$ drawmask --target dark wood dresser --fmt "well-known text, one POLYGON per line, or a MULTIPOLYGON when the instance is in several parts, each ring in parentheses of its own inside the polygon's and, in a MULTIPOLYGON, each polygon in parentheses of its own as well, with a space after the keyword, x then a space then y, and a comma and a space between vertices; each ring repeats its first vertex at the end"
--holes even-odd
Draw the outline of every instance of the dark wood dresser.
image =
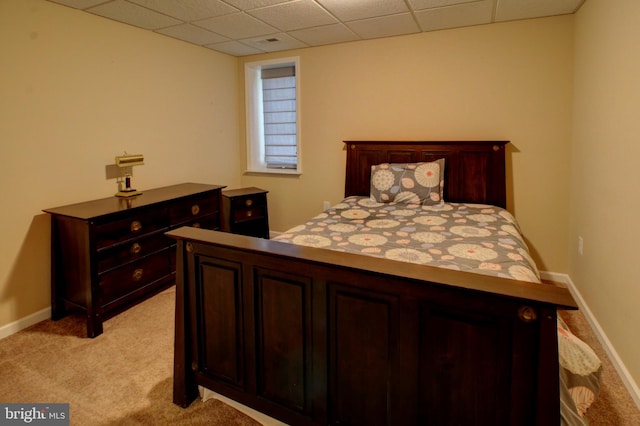
POLYGON ((185 183, 146 191, 140 195, 128 198, 112 197, 43 210, 51 215, 52 249, 52 319, 56 320, 65 316, 70 309, 78 309, 86 314, 88 337, 95 337, 103 332, 103 320, 173 284, 175 276, 175 241, 165 236, 165 232, 181 226, 192 226, 210 229, 220 229, 220 193, 224 186, 192 183, 185 183))
POLYGON ((268 214, 267 195, 268 191, 259 188, 251 187, 249 188, 244 188, 222 191, 222 230, 231 233, 269 239, 269 229, 268 214))

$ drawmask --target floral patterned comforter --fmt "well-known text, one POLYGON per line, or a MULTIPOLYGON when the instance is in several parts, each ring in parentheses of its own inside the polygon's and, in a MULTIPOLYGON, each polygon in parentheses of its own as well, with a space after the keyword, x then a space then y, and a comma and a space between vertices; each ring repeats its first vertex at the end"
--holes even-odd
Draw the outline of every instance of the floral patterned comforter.
POLYGON ((539 278, 535 264, 531 258, 516 221, 508 211, 494 206, 450 203, 432 206, 398 203, 379 203, 367 197, 349 197, 305 223, 289 230, 273 239, 301 245, 331 249, 397 260, 527 281, 538 282, 539 278))
MULTIPOLYGON (((513 216, 507 211, 498 207, 486 205, 457 203, 446 203, 431 206, 400 203, 380 203, 368 197, 348 197, 340 203, 326 210, 312 219, 277 236, 274 240, 302 245, 367 255, 532 282, 541 282, 535 262, 531 258, 518 224, 513 216)), ((561 405, 562 425, 586 425, 585 414, 599 392, 600 361, 591 348, 574 335, 559 318, 558 335, 560 359, 561 405)))

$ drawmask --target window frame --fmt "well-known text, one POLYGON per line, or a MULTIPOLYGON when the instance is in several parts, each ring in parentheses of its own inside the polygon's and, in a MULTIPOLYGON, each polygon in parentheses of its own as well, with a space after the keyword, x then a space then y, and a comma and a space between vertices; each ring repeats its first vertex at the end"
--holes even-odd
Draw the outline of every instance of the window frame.
POLYGON ((269 60, 250 62, 245 63, 244 67, 245 73, 245 103, 246 125, 246 146, 247 150, 246 167, 246 173, 260 173, 298 175, 302 173, 301 152, 301 109, 300 94, 301 90, 300 77, 300 57, 287 57, 269 60), (262 80, 261 73, 262 69, 283 67, 284 66, 291 66, 295 67, 296 88, 296 168, 268 168, 264 158, 265 149, 264 128, 262 88, 262 80))

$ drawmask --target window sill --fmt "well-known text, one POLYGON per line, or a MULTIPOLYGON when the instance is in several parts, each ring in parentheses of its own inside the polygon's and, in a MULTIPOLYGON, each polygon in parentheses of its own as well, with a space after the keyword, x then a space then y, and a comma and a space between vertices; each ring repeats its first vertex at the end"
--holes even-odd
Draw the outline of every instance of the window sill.
POLYGON ((244 174, 252 174, 285 175, 291 175, 298 176, 302 174, 301 171, 292 169, 249 169, 244 171, 244 174))

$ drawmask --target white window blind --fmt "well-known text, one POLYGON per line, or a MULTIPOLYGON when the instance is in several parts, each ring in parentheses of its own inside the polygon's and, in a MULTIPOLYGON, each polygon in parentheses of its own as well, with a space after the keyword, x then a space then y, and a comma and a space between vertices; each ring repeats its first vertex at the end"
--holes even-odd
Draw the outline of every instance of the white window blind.
POLYGON ((295 65, 273 68, 263 68, 261 73, 263 98, 264 142, 264 160, 267 168, 274 169, 297 169, 297 136, 296 131, 297 127, 296 118, 296 84, 295 65))

